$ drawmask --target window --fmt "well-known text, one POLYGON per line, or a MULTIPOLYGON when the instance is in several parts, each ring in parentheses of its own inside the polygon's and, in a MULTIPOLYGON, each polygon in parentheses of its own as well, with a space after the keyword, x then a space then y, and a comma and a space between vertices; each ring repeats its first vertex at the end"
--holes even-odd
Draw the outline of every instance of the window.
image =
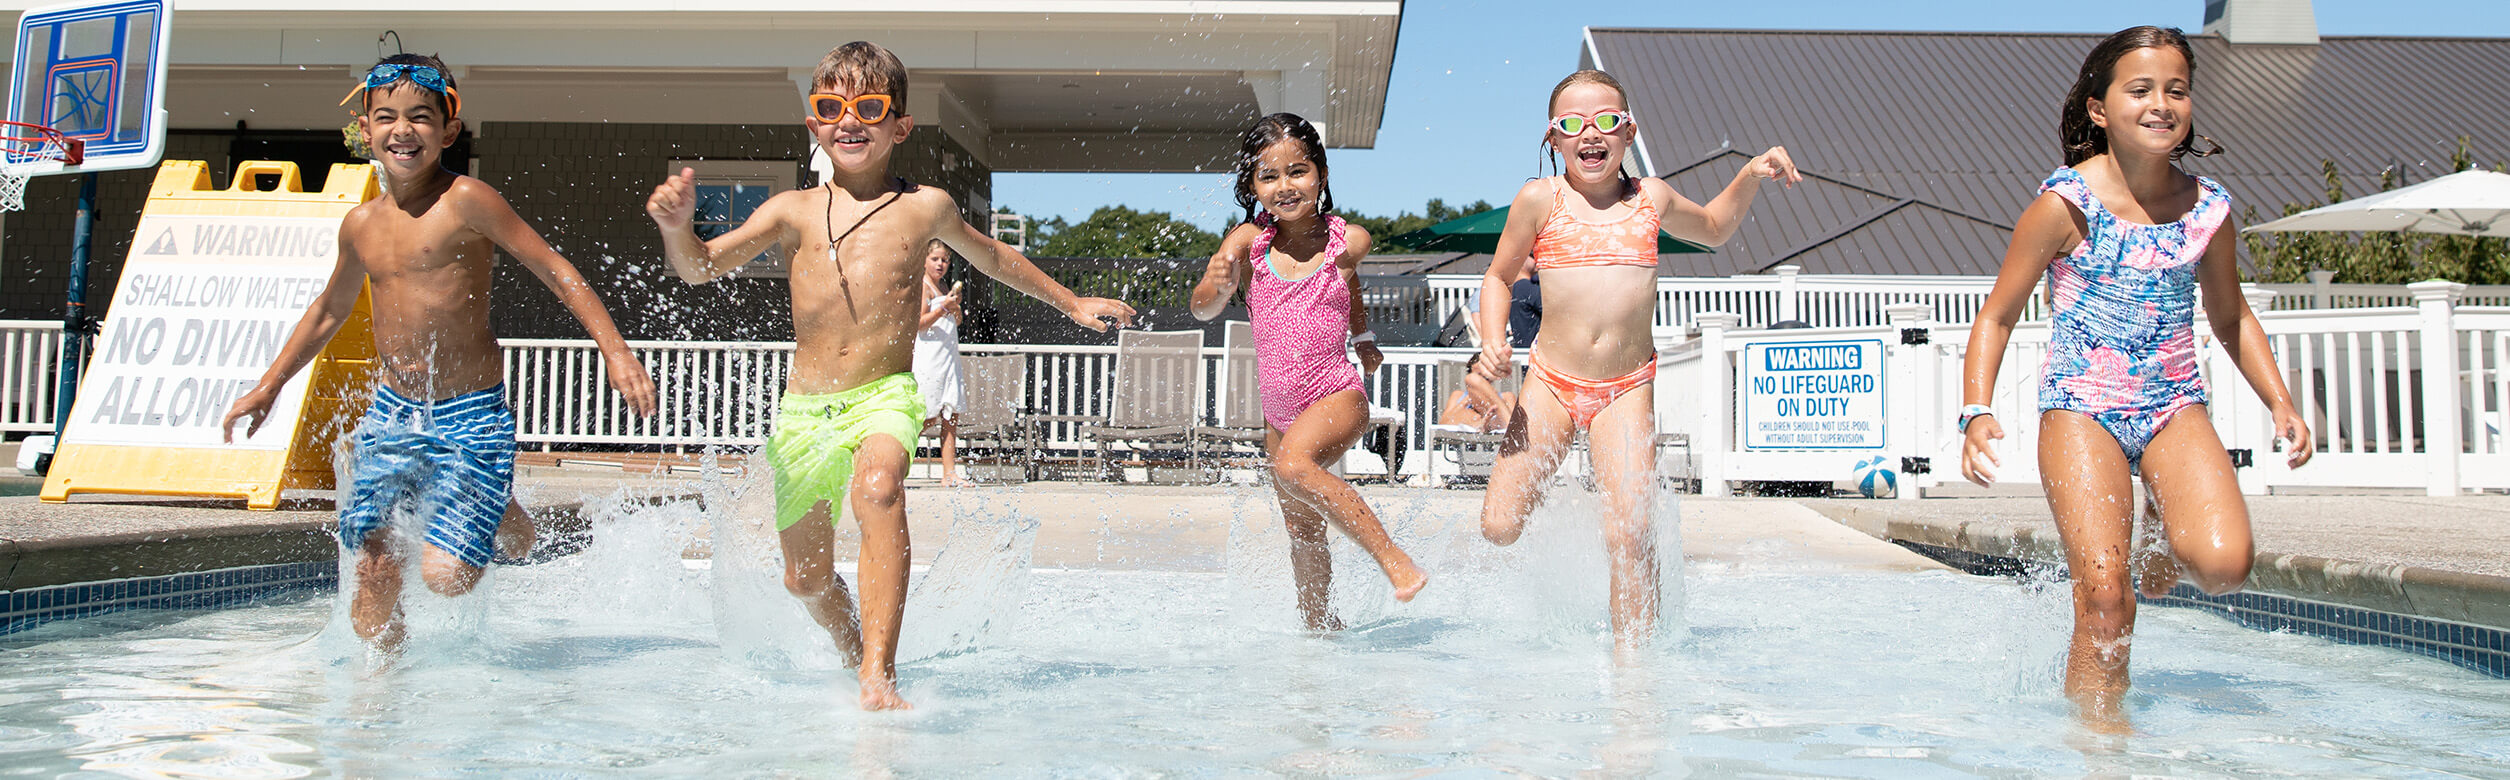
MULTIPOLYGON (((676 175, 681 168, 695 169, 697 201, 694 224, 696 235, 702 240, 720 236, 746 221, 756 209, 774 195, 794 188, 798 160, 733 161, 717 160, 672 160, 665 175, 676 175)), ((788 260, 779 248, 771 248, 737 271, 737 275, 753 277, 785 277, 789 270, 788 260)))

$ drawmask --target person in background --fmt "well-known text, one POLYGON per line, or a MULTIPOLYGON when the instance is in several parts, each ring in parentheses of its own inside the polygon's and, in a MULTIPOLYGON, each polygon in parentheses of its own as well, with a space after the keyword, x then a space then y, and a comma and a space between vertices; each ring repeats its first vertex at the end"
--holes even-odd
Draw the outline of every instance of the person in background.
POLYGON ((928 244, 922 290, 924 305, 915 344, 913 371, 926 403, 926 430, 935 431, 939 441, 942 485, 953 486, 961 484, 956 474, 956 421, 963 404, 964 392, 959 350, 958 329, 964 318, 959 285, 943 286, 952 258, 948 247, 936 238, 928 244))

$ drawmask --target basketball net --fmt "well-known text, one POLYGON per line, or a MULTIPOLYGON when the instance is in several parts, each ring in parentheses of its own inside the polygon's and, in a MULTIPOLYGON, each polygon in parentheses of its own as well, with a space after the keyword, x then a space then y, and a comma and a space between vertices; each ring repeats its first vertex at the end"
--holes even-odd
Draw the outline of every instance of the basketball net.
POLYGON ((25 209, 24 196, 27 185, 35 175, 62 170, 66 162, 73 162, 83 145, 47 127, 10 122, 0 124, 0 149, 0 212, 13 212, 25 209))

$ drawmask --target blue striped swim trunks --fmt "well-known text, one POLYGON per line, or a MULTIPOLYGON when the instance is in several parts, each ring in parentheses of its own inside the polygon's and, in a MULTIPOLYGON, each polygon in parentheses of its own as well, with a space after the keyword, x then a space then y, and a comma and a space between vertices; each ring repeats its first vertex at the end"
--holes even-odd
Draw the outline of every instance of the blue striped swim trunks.
POLYGON ((495 534, 511 494, 515 456, 515 421, 501 385, 428 403, 412 399, 381 385, 353 434, 347 498, 340 513, 339 536, 344 547, 354 550, 400 506, 411 505, 425 521, 426 542, 473 566, 487 567, 493 554, 495 534))

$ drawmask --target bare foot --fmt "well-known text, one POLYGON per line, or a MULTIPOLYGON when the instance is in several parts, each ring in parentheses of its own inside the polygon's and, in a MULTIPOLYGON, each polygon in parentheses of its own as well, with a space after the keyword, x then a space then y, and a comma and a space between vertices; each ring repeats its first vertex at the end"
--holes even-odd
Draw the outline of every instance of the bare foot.
POLYGON ((2096 734, 2123 736, 2132 734, 2132 728, 2122 708, 2123 692, 2088 692, 2075 696, 2080 722, 2086 729, 2096 734))
POLYGON ((1339 616, 1330 612, 1325 612, 1320 614, 1310 615, 1305 621, 1309 631, 1319 633, 1326 633, 1339 632, 1347 626, 1339 616))
POLYGON ((2132 559, 2139 592, 2149 598, 2158 598, 2168 595, 2178 583, 2182 573, 2179 564, 2165 541, 2160 538, 2157 527, 2151 535, 2139 540, 2143 543, 2133 552, 2132 559))
POLYGON ((510 503, 498 526, 495 541, 497 555, 504 560, 519 561, 527 559, 536 544, 538 533, 535 520, 517 503, 510 503))
POLYGON ((859 706, 866 711, 883 711, 912 709, 912 705, 899 696, 896 690, 894 681, 875 675, 865 675, 860 678, 860 693, 859 706))
POLYGON ((1424 588, 1429 581, 1425 573, 1416 566, 1406 563, 1399 571, 1389 572, 1389 579, 1394 588, 1394 596, 1398 602, 1408 603, 1424 588))

